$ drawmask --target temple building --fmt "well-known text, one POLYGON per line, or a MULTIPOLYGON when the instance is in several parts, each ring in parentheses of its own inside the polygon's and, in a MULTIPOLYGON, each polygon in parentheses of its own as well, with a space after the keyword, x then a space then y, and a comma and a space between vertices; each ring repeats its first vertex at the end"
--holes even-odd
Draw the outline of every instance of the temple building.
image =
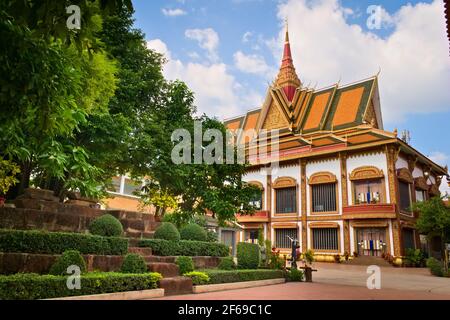
POLYGON ((302 253, 312 248, 318 261, 334 261, 335 255, 366 256, 379 256, 390 253, 400 264, 406 248, 421 248, 420 237, 414 225, 418 215, 410 209, 412 203, 440 195, 439 187, 443 176, 447 176, 447 168, 438 165, 398 137, 397 132, 384 131, 377 76, 346 85, 336 84, 320 89, 310 88, 303 85, 296 72, 291 53, 288 31, 286 31, 283 57, 277 78, 268 89, 266 98, 261 108, 249 111, 245 114, 225 121, 227 129, 235 131, 237 142, 245 144, 247 155, 251 154, 252 148, 266 147, 270 152, 274 143, 278 143, 278 152, 266 157, 248 157, 250 166, 244 180, 259 187, 262 193, 255 195, 254 202, 259 209, 254 215, 236 217, 243 230, 238 232, 236 241, 254 241, 262 229, 265 239, 272 240, 272 245, 284 252, 290 252, 291 242, 288 237, 298 239, 302 253), (259 134, 265 130, 278 129, 278 134, 265 139, 259 134), (252 138, 237 129, 252 130, 256 133, 252 138), (278 167, 272 165, 275 157, 279 163, 278 167))

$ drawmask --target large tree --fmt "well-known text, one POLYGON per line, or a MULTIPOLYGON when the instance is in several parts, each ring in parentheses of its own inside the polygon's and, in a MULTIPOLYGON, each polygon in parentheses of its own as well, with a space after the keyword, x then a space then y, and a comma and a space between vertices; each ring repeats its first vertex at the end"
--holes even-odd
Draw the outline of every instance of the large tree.
POLYGON ((439 197, 434 197, 429 200, 422 202, 418 202, 413 205, 413 209, 419 213, 419 216, 416 222, 416 225, 419 232, 425 234, 430 237, 433 236, 439 236, 441 239, 441 249, 444 259, 444 266, 448 271, 448 257, 446 252, 445 243, 446 241, 450 241, 450 208, 444 204, 443 199, 439 197))

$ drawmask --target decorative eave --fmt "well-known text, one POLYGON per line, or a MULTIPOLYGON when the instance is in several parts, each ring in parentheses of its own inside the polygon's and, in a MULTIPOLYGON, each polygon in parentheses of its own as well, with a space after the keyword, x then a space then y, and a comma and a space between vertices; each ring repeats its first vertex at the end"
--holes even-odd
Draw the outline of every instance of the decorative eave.
POLYGON ((350 180, 354 181, 357 180, 375 179, 384 177, 383 171, 374 166, 364 166, 354 169, 350 175, 350 180))

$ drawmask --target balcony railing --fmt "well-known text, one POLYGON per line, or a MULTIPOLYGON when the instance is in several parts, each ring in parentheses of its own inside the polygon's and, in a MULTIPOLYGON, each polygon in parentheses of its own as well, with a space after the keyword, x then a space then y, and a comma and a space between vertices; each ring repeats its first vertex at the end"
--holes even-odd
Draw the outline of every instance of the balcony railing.
POLYGON ((352 205, 343 207, 343 219, 366 218, 396 218, 396 204, 361 204, 359 205, 352 205))

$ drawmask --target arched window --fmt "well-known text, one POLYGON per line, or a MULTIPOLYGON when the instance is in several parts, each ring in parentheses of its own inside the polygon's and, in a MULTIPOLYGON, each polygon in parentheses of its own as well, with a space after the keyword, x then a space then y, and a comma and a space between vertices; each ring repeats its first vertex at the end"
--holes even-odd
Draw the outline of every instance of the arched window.
POLYGON ((275 214, 293 214, 297 212, 297 187, 295 179, 287 177, 281 177, 276 179, 274 183, 273 187, 275 191, 275 214))
POLYGON ((250 205, 254 206, 256 210, 262 210, 264 205, 264 188, 262 183, 258 181, 251 181, 247 183, 249 184, 258 187, 259 191, 258 189, 252 196, 250 201, 250 205))
POLYGON ((353 204, 357 205, 362 204, 372 204, 383 203, 386 201, 385 197, 384 176, 383 171, 373 166, 363 166, 353 170, 350 176, 350 180, 352 181, 352 186, 353 204))
POLYGON ((327 172, 319 172, 314 174, 309 178, 309 182, 311 193, 311 213, 320 213, 337 212, 337 180, 335 175, 331 173, 327 172))

